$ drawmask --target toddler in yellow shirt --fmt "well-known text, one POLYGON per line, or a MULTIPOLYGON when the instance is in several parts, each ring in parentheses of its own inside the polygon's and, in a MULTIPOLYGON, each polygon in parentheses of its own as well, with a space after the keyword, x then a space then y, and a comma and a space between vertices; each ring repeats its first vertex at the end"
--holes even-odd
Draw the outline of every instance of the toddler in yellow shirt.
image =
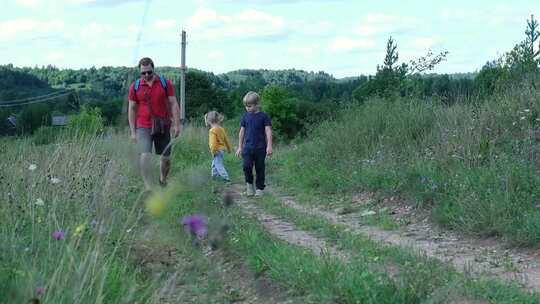
POLYGON ((231 153, 231 147, 226 133, 224 129, 221 124, 224 118, 223 115, 215 111, 209 111, 204 117, 206 126, 210 126, 209 133, 209 145, 210 151, 213 157, 211 174, 214 178, 219 176, 228 182, 230 181, 228 173, 224 166, 223 161, 224 154, 226 149, 228 153, 231 153))

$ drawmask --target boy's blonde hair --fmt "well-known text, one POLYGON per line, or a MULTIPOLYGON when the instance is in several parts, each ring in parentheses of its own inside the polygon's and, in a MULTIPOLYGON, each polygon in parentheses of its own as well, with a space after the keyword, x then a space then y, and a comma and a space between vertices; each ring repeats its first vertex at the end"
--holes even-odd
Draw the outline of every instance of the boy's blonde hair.
POLYGON ((206 126, 210 126, 213 123, 220 123, 224 120, 224 116, 220 113, 216 111, 210 111, 204 115, 204 118, 206 126))
POLYGON ((257 93, 253 91, 250 91, 244 96, 243 101, 244 106, 248 106, 259 105, 260 103, 260 97, 257 93))

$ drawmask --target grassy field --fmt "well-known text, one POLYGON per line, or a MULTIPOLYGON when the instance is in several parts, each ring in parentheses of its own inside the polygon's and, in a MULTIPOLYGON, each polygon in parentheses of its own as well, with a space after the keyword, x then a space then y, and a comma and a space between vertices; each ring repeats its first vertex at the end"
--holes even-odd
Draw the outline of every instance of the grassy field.
POLYGON ((540 177, 538 173, 540 156, 540 144, 535 130, 540 126, 540 94, 537 90, 524 88, 484 101, 446 106, 437 101, 411 100, 372 100, 361 106, 354 106, 344 111, 339 119, 322 123, 311 132, 307 139, 292 145, 276 154, 272 169, 281 186, 299 194, 310 193, 316 196, 367 191, 376 192, 389 196, 400 196, 416 205, 430 209, 433 220, 444 227, 485 236, 502 236, 520 245, 535 246, 540 242, 540 213, 538 209, 540 177))
MULTIPOLYGON (((172 178, 169 187, 148 197, 141 194, 142 183, 138 175, 137 156, 124 134, 109 133, 98 136, 67 135, 37 143, 31 138, 8 139, 1 142, 0 185, 1 200, 0 303, 22 303, 34 298, 46 303, 210 303, 257 302, 231 282, 231 270, 225 271, 223 264, 208 247, 215 243, 224 259, 246 267, 253 277, 267 277, 281 296, 295 303, 443 303, 457 299, 495 303, 536 303, 538 296, 522 291, 519 287, 459 273, 449 266, 397 247, 383 246, 348 232, 346 228, 284 208, 271 197, 252 203, 353 254, 349 262, 327 255, 317 255, 307 249, 278 239, 236 205, 228 207, 223 204, 222 194, 226 186, 209 178, 210 166, 206 129, 195 126, 187 128, 174 147, 172 178), (196 242, 182 229, 181 218, 196 214, 204 215, 208 223, 208 237, 196 242), (397 276, 383 270, 388 263, 398 268, 397 276), (219 239, 218 231, 225 226, 229 228, 227 237, 219 239)), ((535 155, 538 147, 532 130, 538 126, 539 96, 532 90, 493 99, 490 103, 446 106, 436 103, 400 100, 388 101, 376 100, 345 110, 339 120, 321 123, 306 139, 276 147, 276 155, 268 161, 269 182, 299 195, 324 197, 328 201, 344 193, 374 191, 387 195, 398 195, 431 210, 433 219, 444 226, 483 235, 502 235, 524 245, 537 245, 540 226, 540 216, 536 208, 538 180, 535 155)), ((239 159, 227 154, 225 163, 237 184, 243 183, 239 159)), ((237 132, 230 121, 228 131, 231 138, 237 132)))

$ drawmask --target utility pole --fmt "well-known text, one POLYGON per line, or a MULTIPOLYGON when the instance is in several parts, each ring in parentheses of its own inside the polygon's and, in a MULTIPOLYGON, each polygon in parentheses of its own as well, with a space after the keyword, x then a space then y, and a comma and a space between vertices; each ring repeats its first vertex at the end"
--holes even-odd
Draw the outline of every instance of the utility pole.
POLYGON ((185 81, 187 68, 185 63, 186 43, 186 32, 182 29, 181 36, 181 65, 180 70, 181 68, 180 90, 180 98, 181 120, 184 121, 185 119, 185 102, 186 104, 185 95, 185 81))

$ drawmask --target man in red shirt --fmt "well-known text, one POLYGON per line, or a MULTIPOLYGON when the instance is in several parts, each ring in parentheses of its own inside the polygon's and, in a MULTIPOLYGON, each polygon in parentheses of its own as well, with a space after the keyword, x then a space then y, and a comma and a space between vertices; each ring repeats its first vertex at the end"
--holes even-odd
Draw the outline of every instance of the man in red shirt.
POLYGON ((155 150, 155 154, 162 155, 160 165, 160 185, 165 186, 170 167, 170 153, 171 149, 169 145, 171 136, 176 137, 181 134, 180 108, 174 93, 174 87, 170 81, 166 79, 166 87, 164 87, 161 81, 160 76, 154 73, 154 62, 149 58, 145 57, 140 60, 138 65, 141 75, 140 79, 132 84, 129 90, 128 118, 130 127, 130 138, 137 142, 141 154, 140 162, 143 180, 147 190, 151 190, 151 183, 148 170, 148 164, 153 143, 155 150), (152 134, 152 128, 153 120, 160 121, 163 131, 152 134))

